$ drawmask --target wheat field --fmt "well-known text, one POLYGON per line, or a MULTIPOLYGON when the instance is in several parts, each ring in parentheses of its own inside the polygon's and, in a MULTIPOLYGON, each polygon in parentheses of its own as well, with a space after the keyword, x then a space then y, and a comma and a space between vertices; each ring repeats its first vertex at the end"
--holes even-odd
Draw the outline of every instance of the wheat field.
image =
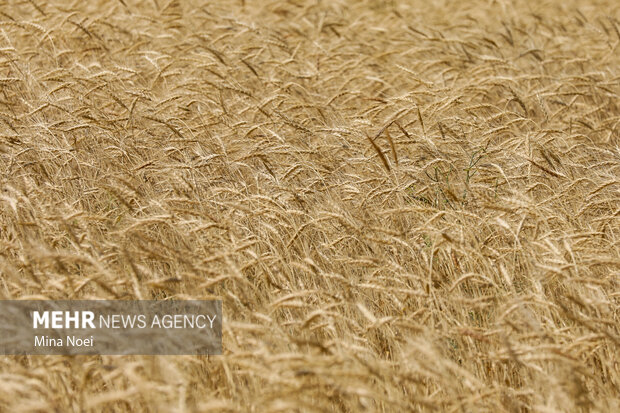
POLYGON ((223 356, 0 356, 0 412, 331 412, 611 412, 620 410, 620 4, 614 0, 330 1, 148 0, 72 1, 0 1, 0 299, 219 299, 223 300, 223 356))

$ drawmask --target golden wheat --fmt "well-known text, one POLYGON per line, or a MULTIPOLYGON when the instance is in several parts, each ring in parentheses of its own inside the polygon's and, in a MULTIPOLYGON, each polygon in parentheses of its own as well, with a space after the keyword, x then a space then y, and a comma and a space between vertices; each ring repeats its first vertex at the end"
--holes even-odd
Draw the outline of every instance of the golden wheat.
POLYGON ((105 411, 191 412, 222 411, 449 411, 453 412, 620 411, 620 68, 620 5, 612 0, 470 1, 190 1, 133 0, 76 2, 0 1, 0 298, 5 299, 223 299, 224 355, 211 357, 79 356, 0 356, 0 412, 105 411))

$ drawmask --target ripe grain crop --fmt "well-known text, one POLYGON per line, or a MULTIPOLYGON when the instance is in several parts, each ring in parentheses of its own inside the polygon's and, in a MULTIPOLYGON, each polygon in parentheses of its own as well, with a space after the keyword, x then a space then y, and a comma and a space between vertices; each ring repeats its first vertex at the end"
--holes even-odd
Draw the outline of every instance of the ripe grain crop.
POLYGON ((223 356, 0 356, 0 412, 125 412, 288 411, 620 412, 620 3, 611 0, 333 1, 148 0, 78 1, 0 0, 0 299, 223 299, 223 356))

